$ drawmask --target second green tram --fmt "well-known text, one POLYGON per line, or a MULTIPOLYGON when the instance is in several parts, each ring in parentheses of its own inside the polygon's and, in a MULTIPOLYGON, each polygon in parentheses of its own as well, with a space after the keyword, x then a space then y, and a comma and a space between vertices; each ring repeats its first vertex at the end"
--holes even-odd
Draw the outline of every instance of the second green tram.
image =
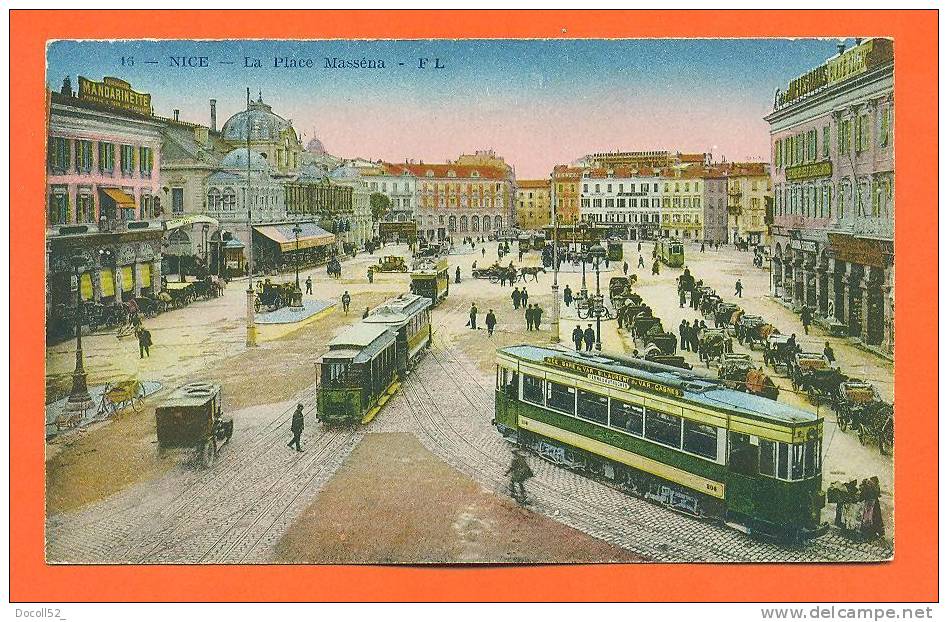
POLYGON ((666 265, 672 267, 682 267, 684 264, 684 246, 681 241, 674 238, 661 238, 656 243, 656 253, 659 260, 666 265))
POLYGON ((820 513, 826 502, 821 487, 821 454, 823 419, 815 414, 725 387, 712 379, 637 359, 574 352, 565 348, 519 345, 497 349, 495 426, 507 438, 553 462, 608 480, 625 490, 689 514, 723 521, 745 532, 759 533, 784 540, 798 540, 825 532, 820 513))

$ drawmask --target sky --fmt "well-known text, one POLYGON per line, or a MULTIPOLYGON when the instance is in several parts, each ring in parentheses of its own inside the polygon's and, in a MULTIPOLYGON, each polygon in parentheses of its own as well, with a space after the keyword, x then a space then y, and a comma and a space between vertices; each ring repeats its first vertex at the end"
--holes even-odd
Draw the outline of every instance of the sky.
POLYGON ((775 89, 834 55, 838 39, 729 39, 660 39, 652 40, 443 40, 265 41, 55 41, 47 47, 47 85, 57 91, 67 74, 76 88, 78 74, 93 80, 112 75, 128 81, 136 91, 151 93, 155 114, 170 117, 179 108, 180 119, 209 125, 209 98, 217 99, 218 127, 245 106, 248 87, 304 135, 304 143, 315 134, 332 155, 399 161, 410 159, 441 163, 477 149, 493 149, 515 168, 518 178, 548 178, 553 166, 598 151, 672 150, 713 153, 715 159, 768 161, 769 133, 763 117, 772 110, 775 89), (382 59, 386 68, 326 68, 326 58, 354 61, 382 59), (171 58, 207 56, 207 67, 175 67, 171 58), (313 67, 275 67, 281 58, 311 60, 313 67), (259 59, 261 67, 245 67, 245 58, 259 59))

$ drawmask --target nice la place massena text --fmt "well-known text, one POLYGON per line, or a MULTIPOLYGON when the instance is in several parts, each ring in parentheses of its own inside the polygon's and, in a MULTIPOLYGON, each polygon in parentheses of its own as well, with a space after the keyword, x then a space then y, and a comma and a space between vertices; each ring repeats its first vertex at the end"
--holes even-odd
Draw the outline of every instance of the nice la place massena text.
MULTIPOLYGON (((409 63, 401 61, 387 61, 383 59, 327 57, 321 59, 311 58, 300 58, 285 56, 276 56, 266 60, 259 57, 243 56, 241 64, 244 68, 307 69, 384 69, 394 66, 412 66, 418 69, 444 69, 445 65, 439 57, 418 57, 409 63)), ((212 63, 210 56, 169 56, 169 66, 173 68, 200 68, 209 67, 212 63)), ((136 64, 133 56, 123 56, 121 60, 123 65, 130 66, 136 64)), ((216 61, 217 64, 235 64, 234 61, 216 61)))

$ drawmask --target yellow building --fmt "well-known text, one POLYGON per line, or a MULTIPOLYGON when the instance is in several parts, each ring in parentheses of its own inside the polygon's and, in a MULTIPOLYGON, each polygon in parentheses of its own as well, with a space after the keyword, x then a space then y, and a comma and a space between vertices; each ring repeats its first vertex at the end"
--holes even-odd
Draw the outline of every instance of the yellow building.
POLYGON ((529 230, 538 230, 551 224, 551 202, 550 181, 545 179, 537 180, 517 180, 516 223, 520 229, 529 230))
POLYGON ((552 174, 552 196, 551 200, 556 208, 558 223, 571 223, 579 220, 581 192, 580 187, 582 176, 584 169, 577 167, 568 167, 564 165, 556 165, 552 174))
POLYGON ((752 245, 769 244, 769 226, 767 220, 767 206, 772 201, 773 193, 768 164, 762 163, 735 163, 728 172, 728 242, 733 244, 740 240, 752 245))
POLYGON ((663 176, 667 177, 662 185, 661 227, 663 237, 674 237, 683 241, 704 240, 704 207, 702 201, 704 189, 703 171, 686 169, 684 170, 663 171, 663 176))

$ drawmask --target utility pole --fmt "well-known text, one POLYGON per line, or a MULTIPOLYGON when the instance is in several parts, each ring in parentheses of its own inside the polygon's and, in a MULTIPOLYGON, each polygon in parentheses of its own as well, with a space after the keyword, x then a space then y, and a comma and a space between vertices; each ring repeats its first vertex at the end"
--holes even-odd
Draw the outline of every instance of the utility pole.
POLYGON ((251 167, 250 163, 251 149, 251 141, 250 137, 251 125, 249 117, 250 107, 250 90, 248 86, 246 94, 247 100, 246 104, 248 117, 245 129, 246 133, 246 148, 247 168, 246 191, 248 239, 248 287, 247 291, 246 324, 247 329, 246 340, 246 345, 248 348, 257 346, 255 319, 253 276, 254 265, 253 256, 253 236, 251 190, 251 167))
POLYGON ((553 207, 553 260, 554 278, 552 288, 552 301, 551 341, 558 344, 560 340, 560 300, 558 292, 558 238, 557 234, 558 226, 558 219, 554 200, 553 207))

